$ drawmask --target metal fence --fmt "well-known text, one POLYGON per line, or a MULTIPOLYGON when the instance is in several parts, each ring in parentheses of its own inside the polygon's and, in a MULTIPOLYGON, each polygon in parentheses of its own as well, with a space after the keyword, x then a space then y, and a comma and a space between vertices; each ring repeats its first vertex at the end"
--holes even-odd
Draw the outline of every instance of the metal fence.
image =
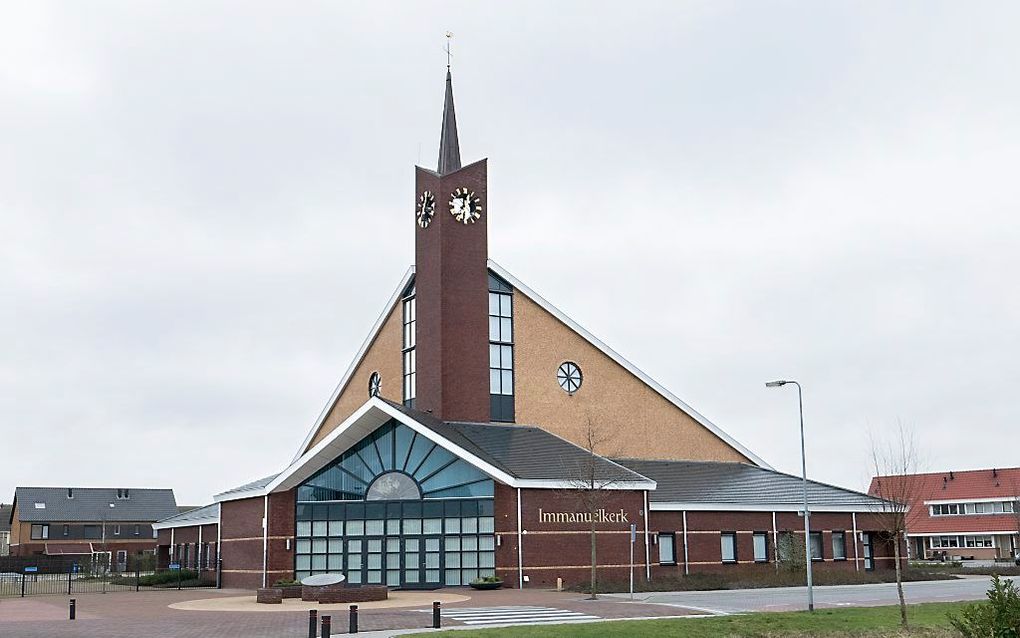
POLYGON ((72 594, 206 587, 218 586, 218 570, 199 571, 180 568, 176 565, 160 568, 156 566, 154 556, 150 554, 139 554, 130 563, 130 569, 122 571, 111 571, 107 560, 85 556, 52 556, 0 557, 0 598, 50 594, 72 594))

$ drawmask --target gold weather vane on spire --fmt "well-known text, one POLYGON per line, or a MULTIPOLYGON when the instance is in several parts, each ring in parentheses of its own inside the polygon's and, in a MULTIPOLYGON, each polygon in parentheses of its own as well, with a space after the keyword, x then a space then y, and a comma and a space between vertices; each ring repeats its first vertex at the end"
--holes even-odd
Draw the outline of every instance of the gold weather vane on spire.
POLYGON ((448 70, 450 70, 452 53, 451 55, 451 40, 454 34, 448 30, 445 34, 447 41, 444 49, 447 55, 447 64, 448 70))

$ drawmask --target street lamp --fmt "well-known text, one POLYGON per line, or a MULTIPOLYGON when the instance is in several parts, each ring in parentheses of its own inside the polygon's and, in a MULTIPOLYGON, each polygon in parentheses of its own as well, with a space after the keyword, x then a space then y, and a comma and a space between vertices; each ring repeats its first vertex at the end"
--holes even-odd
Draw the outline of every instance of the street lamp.
POLYGON ((768 388, 780 387, 790 384, 796 385, 798 392, 798 398, 800 418, 800 437, 802 464, 803 503, 804 515, 805 544, 806 558, 806 571, 808 602, 808 611, 814 611, 812 563, 813 559, 811 547, 810 525, 806 469, 806 457, 805 448, 802 391, 801 385, 797 381, 789 380, 777 380, 765 383, 768 388))

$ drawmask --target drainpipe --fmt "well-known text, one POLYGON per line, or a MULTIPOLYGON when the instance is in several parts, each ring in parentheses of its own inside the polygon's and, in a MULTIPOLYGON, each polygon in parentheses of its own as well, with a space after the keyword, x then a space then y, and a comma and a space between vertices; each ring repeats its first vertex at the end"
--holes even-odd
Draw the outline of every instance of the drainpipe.
POLYGON ((857 521, 856 512, 852 512, 853 539, 854 549, 855 565, 856 571, 860 572, 860 565, 858 549, 858 538, 857 521))
POLYGON ((774 510, 772 513, 773 541, 774 561, 777 573, 779 569, 778 542, 777 514, 774 510))
POLYGON ((196 571, 201 572, 202 568, 202 526, 201 522, 198 526, 198 540, 196 548, 196 571))
POLYGON ((523 541, 522 524, 522 515, 521 488, 517 487, 517 540, 518 562, 519 589, 523 590, 523 550, 522 545, 523 541))
POLYGON ((644 533, 646 580, 651 581, 650 568, 649 528, 650 513, 648 498, 648 491, 644 490, 644 533))
POLYGON ((263 540, 263 563, 262 586, 263 588, 267 587, 268 549, 268 494, 264 496, 263 540))
POLYGON ((682 511, 683 531, 684 562, 685 575, 690 575, 689 565, 688 538, 687 511, 682 511))

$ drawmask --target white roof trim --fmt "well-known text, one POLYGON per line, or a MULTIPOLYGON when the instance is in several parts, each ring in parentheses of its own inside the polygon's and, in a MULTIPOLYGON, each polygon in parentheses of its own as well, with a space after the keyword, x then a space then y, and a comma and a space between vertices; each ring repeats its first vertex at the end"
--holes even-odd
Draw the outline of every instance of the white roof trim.
POLYGON ((323 409, 292 459, 292 463, 302 456, 341 394, 365 356, 369 348, 376 338, 386 320, 401 297, 403 291, 410 281, 416 269, 412 265, 405 273, 397 287, 371 329, 368 336, 361 346, 350 365, 337 385, 323 409))
MULTIPOLYGON (((923 501, 924 505, 956 504, 960 503, 964 504, 977 503, 1013 502, 1019 500, 1015 497, 1003 497, 989 497, 965 499, 950 499, 928 500, 923 501)), ((1006 512, 1006 514, 1012 514, 1012 512, 1006 512)))
POLYGON ((191 512, 185 512, 161 521, 154 522, 151 527, 156 530, 185 527, 197 526, 211 524, 219 524, 220 520, 219 509, 220 508, 216 507, 214 513, 195 518, 174 520, 179 516, 185 516, 191 512))
MULTIPOLYGON (((995 536, 999 535, 1010 536, 1015 534, 1015 532, 999 530, 991 530, 989 531, 948 532, 907 533, 906 536, 911 537, 929 537, 952 536, 995 536)), ((968 548, 967 547, 961 548, 945 548, 948 549, 976 549, 972 547, 968 548)))
POLYGON ((563 323, 580 335, 597 348, 680 409, 686 413, 711 432, 759 466, 768 469, 775 469, 767 463, 672 393, 592 334, 586 330, 557 308, 495 262, 489 258, 488 267, 505 280, 563 323))
MULTIPOLYGON (((495 480, 514 488, 569 489, 577 487, 572 481, 550 480, 518 479, 452 442, 380 398, 372 397, 321 441, 282 472, 264 488, 245 491, 241 493, 226 493, 216 497, 217 502, 264 496, 270 493, 289 490, 350 448, 340 449, 332 443, 372 412, 381 413, 380 425, 390 418, 395 419, 478 469, 495 480), (314 466, 311 470, 303 471, 307 466, 314 466)), ((622 481, 605 488, 617 490, 655 489, 655 481, 622 481)))
MULTIPOLYGON (((803 505, 793 504, 776 504, 762 503, 750 504, 716 503, 654 502, 649 505, 650 511, 698 511, 731 512, 799 512, 803 511, 803 505)), ((875 513, 877 505, 854 504, 838 505, 819 505, 809 504, 809 508, 812 513, 819 512, 842 512, 875 513)))

